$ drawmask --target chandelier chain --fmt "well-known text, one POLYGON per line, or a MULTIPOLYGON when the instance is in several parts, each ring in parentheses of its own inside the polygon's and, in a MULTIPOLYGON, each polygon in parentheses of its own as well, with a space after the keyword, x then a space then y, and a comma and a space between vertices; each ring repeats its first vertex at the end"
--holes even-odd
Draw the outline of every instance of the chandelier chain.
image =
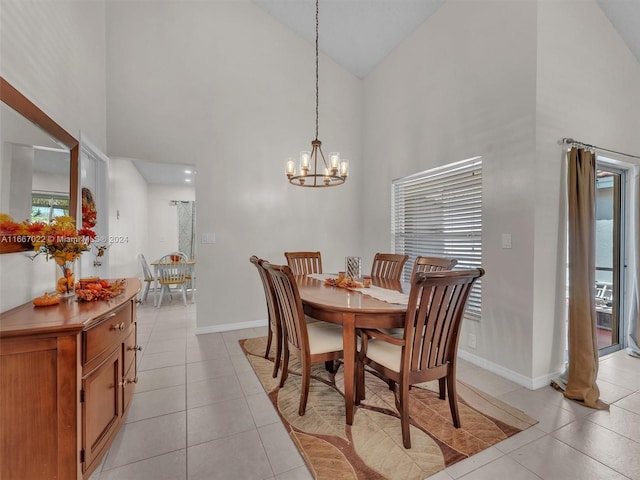
POLYGON ((316 51, 315 53, 316 57, 315 74, 316 72, 316 81, 315 85, 316 89, 316 140, 318 140, 319 124, 319 66, 319 27, 319 0, 316 0, 316 43, 315 47, 316 51))

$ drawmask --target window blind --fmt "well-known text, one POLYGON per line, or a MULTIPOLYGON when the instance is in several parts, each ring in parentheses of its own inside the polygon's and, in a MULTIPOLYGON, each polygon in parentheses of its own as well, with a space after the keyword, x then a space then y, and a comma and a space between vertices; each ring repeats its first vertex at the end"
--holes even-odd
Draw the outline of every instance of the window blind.
MULTIPOLYGON (((409 259, 405 265, 402 277, 403 281, 409 281, 416 256, 436 256, 458 259, 455 269, 477 268, 482 266, 482 157, 475 157, 392 181, 392 222, 391 226, 392 248, 395 253, 408 255, 409 259)), ((479 321, 481 311, 481 280, 478 280, 470 294, 466 316, 479 321)))

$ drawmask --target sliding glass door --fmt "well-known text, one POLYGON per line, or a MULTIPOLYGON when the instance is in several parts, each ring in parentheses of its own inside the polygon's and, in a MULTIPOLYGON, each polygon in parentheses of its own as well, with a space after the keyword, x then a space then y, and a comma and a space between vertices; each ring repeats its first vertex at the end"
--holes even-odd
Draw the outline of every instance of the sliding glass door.
POLYGON ((596 188, 596 257, 595 268, 596 290, 595 295, 597 320, 596 325, 598 348, 601 356, 623 348, 622 341, 624 337, 624 323, 622 315, 623 270, 624 246, 624 222, 625 192, 624 171, 607 162, 606 159, 598 158, 597 165, 596 188))

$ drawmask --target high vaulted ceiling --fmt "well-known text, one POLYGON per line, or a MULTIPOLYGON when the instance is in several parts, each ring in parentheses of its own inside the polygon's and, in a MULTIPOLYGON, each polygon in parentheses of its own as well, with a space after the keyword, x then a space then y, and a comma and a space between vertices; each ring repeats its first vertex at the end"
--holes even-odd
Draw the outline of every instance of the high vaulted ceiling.
MULTIPOLYGON (((363 78, 388 54, 437 10, 446 0, 319 0, 319 48, 325 54, 358 77, 363 78)), ((315 43, 315 0, 252 0, 258 5, 311 43, 315 43)), ((640 0, 595 0, 598 4, 640 62, 640 0)))

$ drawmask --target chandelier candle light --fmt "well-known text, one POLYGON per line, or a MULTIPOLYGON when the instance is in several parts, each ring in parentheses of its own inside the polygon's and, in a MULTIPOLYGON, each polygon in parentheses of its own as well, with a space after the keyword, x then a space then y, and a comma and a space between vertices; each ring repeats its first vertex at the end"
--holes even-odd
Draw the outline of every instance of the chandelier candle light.
POLYGON ((310 187, 327 187, 341 185, 346 181, 348 174, 349 162, 345 159, 341 160, 339 152, 332 152, 329 156, 329 162, 327 162, 321 148, 321 142, 318 138, 318 130, 319 80, 318 67, 319 9, 318 0, 316 0, 316 48, 315 52, 316 68, 316 134, 315 138, 311 143, 312 147, 312 151, 302 151, 300 155, 299 169, 299 173, 296 172, 296 164, 293 158, 288 159, 286 165, 286 174, 290 183, 297 186, 310 187), (318 165, 321 159, 322 164, 318 165))

